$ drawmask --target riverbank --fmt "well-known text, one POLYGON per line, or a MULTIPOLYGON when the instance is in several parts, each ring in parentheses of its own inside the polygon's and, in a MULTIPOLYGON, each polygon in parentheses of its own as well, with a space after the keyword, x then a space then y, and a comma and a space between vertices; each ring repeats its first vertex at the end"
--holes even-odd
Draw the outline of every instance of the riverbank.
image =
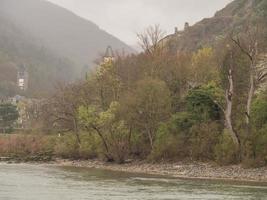
POLYGON ((97 160, 81 161, 59 160, 54 161, 48 164, 48 165, 77 167, 92 168, 124 172, 137 173, 148 174, 152 175, 169 176, 175 178, 193 179, 216 180, 238 181, 267 183, 267 167, 257 168, 244 168, 240 165, 223 166, 219 166, 215 164, 210 163, 194 162, 187 162, 165 163, 154 164, 148 163, 141 161, 135 161, 131 162, 121 165, 113 163, 108 163, 97 160))
POLYGON ((31 199, 46 200, 55 200, 62 199, 66 200, 79 199, 86 199, 101 200, 105 199, 114 200, 136 200, 167 199, 172 200, 181 199, 185 200, 194 199, 216 200, 233 199, 248 200, 255 199, 262 200, 266 199, 267 193, 267 184, 263 183, 238 182, 226 181, 200 181, 188 179, 178 179, 167 176, 158 176, 135 173, 127 173, 115 172, 108 170, 103 170, 74 167, 58 167, 52 164, 50 165, 37 163, 5 164, 0 163, 0 186, 1 190, 0 195, 0 199, 14 199, 27 200, 31 199))
POLYGON ((267 167, 255 168, 245 168, 241 165, 221 166, 214 163, 194 162, 186 162, 164 163, 148 163, 144 161, 132 161, 124 164, 108 163, 103 161, 97 160, 77 160, 73 161, 71 160, 57 159, 53 161, 28 161, 11 160, 7 158, 6 160, 2 158, 0 162, 5 163, 32 163, 36 164, 52 166, 68 167, 75 167, 90 168, 107 170, 123 172, 132 173, 136 173, 154 175, 167 176, 175 178, 193 179, 216 180, 237 181, 252 182, 256 182, 267 183, 267 167))

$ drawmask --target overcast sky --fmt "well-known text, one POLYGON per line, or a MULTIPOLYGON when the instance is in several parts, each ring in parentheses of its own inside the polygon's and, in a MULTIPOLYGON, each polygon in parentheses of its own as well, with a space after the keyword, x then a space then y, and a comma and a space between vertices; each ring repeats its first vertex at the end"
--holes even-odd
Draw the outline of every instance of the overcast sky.
POLYGON ((216 11, 219 10, 233 0, 48 0, 68 9, 80 16, 89 19, 105 30, 127 43, 134 46, 136 42, 136 34, 149 25, 160 24, 163 29, 168 33, 172 33, 176 25, 179 29, 183 29, 184 23, 188 21, 191 25, 205 17, 212 17, 216 11))

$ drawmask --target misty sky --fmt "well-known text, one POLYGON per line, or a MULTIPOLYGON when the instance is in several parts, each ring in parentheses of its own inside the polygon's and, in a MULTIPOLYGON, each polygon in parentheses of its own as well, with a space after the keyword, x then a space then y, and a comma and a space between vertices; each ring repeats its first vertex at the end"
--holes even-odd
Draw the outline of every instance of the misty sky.
POLYGON ((166 33, 170 33, 174 31, 174 27, 176 26, 180 29, 182 29, 186 21, 192 24, 200 20, 205 17, 212 17, 216 11, 219 10, 233 0, 48 0, 70 10, 71 10, 78 15, 93 21, 103 29, 131 45, 136 44, 136 33, 140 32, 147 26, 155 24, 160 24, 163 29, 166 30, 166 33))

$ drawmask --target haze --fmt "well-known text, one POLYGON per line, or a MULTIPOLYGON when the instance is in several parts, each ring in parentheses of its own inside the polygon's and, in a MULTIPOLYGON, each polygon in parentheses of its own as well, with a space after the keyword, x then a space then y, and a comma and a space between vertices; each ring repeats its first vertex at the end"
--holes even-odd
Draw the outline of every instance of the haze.
POLYGON ((154 0, 82 0, 48 0, 68 9, 80 16, 93 21, 103 29, 116 36, 130 45, 134 45, 136 42, 136 33, 141 31, 147 26, 155 24, 160 24, 167 34, 172 32, 175 26, 179 26, 179 30, 183 28, 185 22, 192 24, 204 18, 213 16, 216 11, 222 8, 233 0, 154 0))

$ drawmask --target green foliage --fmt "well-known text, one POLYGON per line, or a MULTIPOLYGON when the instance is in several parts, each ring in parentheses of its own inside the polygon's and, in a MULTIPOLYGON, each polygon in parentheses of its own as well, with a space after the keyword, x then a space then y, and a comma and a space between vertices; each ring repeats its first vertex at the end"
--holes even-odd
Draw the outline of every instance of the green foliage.
POLYGON ((60 137, 58 137, 56 143, 54 151, 55 151, 55 155, 62 158, 67 159, 67 158, 72 159, 78 159, 79 157, 79 146, 76 139, 74 134, 67 134, 60 137))
POLYGON ((150 156, 151 150, 151 149, 149 145, 148 144, 147 138, 142 133, 135 129, 131 136, 130 144, 129 149, 130 147, 130 156, 133 158, 142 159, 146 159, 149 154, 150 156))
POLYGON ((212 83, 210 84, 201 86, 197 88, 192 89, 188 94, 186 98, 187 104, 187 108, 188 112, 192 113, 194 119, 205 122, 205 121, 214 120, 220 120, 221 118, 221 110, 219 106, 218 106, 222 100, 222 91, 212 83))
POLYGON ((170 126, 174 132, 180 131, 189 131, 189 129, 197 122, 193 119, 192 115, 186 112, 179 112, 172 116, 170 126))
POLYGON ((192 127, 190 131, 190 142, 191 146, 190 147, 191 155, 190 155, 193 159, 200 160, 214 160, 214 156, 215 148, 219 141, 219 138, 221 134, 221 125, 215 122, 209 122, 211 123, 207 123, 197 124, 192 127))
POLYGON ((131 120, 139 131, 143 132, 149 142, 152 150, 155 138, 156 132, 160 124, 168 119, 170 115, 171 104, 170 93, 165 82, 157 79, 147 78, 142 80, 137 83, 137 87, 134 92, 134 93, 127 103, 130 113, 131 120))
POLYGON ((256 6, 257 4, 256 8, 258 16, 264 16, 266 20, 267 18, 267 2, 264 0, 256 0, 256 6))
MULTIPOLYGON (((265 16, 265 0, 254 1, 249 7, 246 0, 241 0, 234 2, 222 11, 216 14, 215 21, 205 20, 204 26, 206 31, 204 35, 201 26, 189 29, 192 34, 183 34, 168 41, 162 45, 155 44, 156 52, 150 51, 149 46, 146 51, 138 55, 125 56, 119 55, 116 59, 103 62, 98 66, 94 72, 86 76, 86 81, 63 88, 53 97, 51 112, 47 116, 51 121, 52 127, 56 124, 60 131, 71 130, 75 132, 54 138, 55 142, 48 142, 49 149, 58 157, 80 159, 103 158, 107 161, 114 161, 122 163, 129 158, 160 160, 177 160, 184 159, 208 161, 216 161, 221 164, 229 164, 243 162, 247 159, 254 164, 266 164, 267 144, 266 134, 267 114, 267 96, 261 93, 254 102, 252 112, 250 117, 252 122, 251 127, 246 124, 245 115, 249 84, 249 77, 250 63, 247 55, 232 41, 230 36, 219 42, 229 31, 227 24, 239 31, 244 30, 243 26, 247 16, 249 16, 249 23, 253 24, 258 16, 265 16), (227 130, 231 130, 232 136, 236 134, 240 142, 233 143, 233 139, 227 130), (179 51, 179 46, 176 42, 182 43, 181 50, 190 49, 190 52, 179 51), (160 48, 172 42, 171 48, 160 48), (252 7, 260 10, 257 17, 252 7), (195 48, 203 44, 204 48, 195 48), (251 128, 251 135, 247 135, 251 128)), ((53 72, 59 73, 63 67, 61 62, 55 65, 57 58, 50 62, 50 54, 45 50, 39 50, 30 45, 21 57, 26 58, 36 50, 32 59, 26 62, 35 81, 41 79, 40 74, 47 76, 51 73, 44 72, 51 67, 58 66, 53 72), (42 57, 37 60, 38 54, 42 57)), ((0 52, 2 70, 11 58, 4 52, 0 52)), ((245 31, 240 36, 240 41, 247 49, 248 36, 245 31)), ((15 71, 10 70, 6 75, 0 75, 0 78, 10 77, 5 81, 10 82, 15 71)), ((22 146, 18 151, 27 152, 28 148, 22 146)), ((262 44, 261 37, 257 43, 262 44)), ((57 75, 47 81, 56 79, 57 75)), ((4 89, 2 93, 9 96, 4 89)), ((9 45, 2 41, 2 45, 9 45)), ((251 29, 255 30, 254 24, 251 29)))
POLYGON ((227 130, 224 130, 224 131, 219 140, 219 143, 216 145, 215 150, 215 157, 217 162, 223 165, 233 164, 238 162, 238 153, 236 147, 233 142, 227 130))
POLYGON ((81 141, 81 145, 79 149, 79 158, 84 159, 92 159, 97 158, 97 157, 100 153, 99 147, 101 143, 101 140, 100 142, 99 138, 92 134, 85 133, 81 133, 80 135, 81 141))
POLYGON ((267 124, 267 96, 266 94, 262 94, 253 102, 252 111, 252 118, 254 125, 256 128, 260 128, 267 124))
POLYGON ((246 149, 248 152, 248 149, 250 153, 243 162, 246 166, 252 167, 256 167, 263 166, 267 164, 267 95, 266 91, 262 91, 257 97, 254 101, 252 107, 251 120, 252 118, 252 129, 246 149))
POLYGON ((108 109, 109 105, 114 101, 118 101, 119 95, 122 88, 122 84, 119 76, 117 66, 111 61, 101 64, 97 69, 95 77, 96 82, 95 86, 101 91, 99 95, 98 93, 101 103, 101 107, 104 109, 108 109))
POLYGON ((79 115, 81 123, 89 130, 95 132, 99 138, 102 142, 103 148, 103 154, 109 159, 115 160, 116 162, 120 163, 124 162, 128 155, 129 149, 128 147, 129 143, 129 130, 127 126, 125 121, 118 118, 118 112, 120 108, 120 104, 117 102, 112 102, 108 110, 106 111, 100 111, 95 107, 91 106, 87 107, 81 106, 79 109, 79 115))
POLYGON ((153 150, 150 155, 149 158, 153 160, 159 160, 157 161, 164 160, 173 160, 181 158, 185 157, 184 156, 185 151, 184 146, 184 141, 182 137, 181 139, 177 133, 177 135, 170 132, 169 127, 168 128, 166 124, 164 124, 158 130, 153 150))
POLYGON ((189 144, 188 146, 189 138, 189 131, 192 126, 194 123, 191 116, 187 113, 186 113, 180 112, 182 113, 177 113, 171 117, 171 118, 168 122, 161 124, 157 132, 155 143, 155 145, 152 152, 151 153, 150 157, 153 159, 157 160, 168 159, 179 159, 184 158, 189 155, 188 151, 189 144))
POLYGON ((17 110, 17 107, 11 104, 0 104, 0 126, 4 134, 7 131, 9 131, 14 127, 15 123, 19 116, 19 114, 17 110))
POLYGON ((254 143, 255 158, 257 162, 257 164, 262 165, 266 165, 267 163, 267 124, 265 124, 265 126, 261 129, 260 129, 256 135, 254 143))
POLYGON ((80 106, 78 110, 78 114, 81 124, 85 126, 85 127, 96 126, 100 126, 100 117, 97 111, 97 108, 94 106, 84 107, 86 106, 80 106))
POLYGON ((193 54, 192 59, 192 68, 193 66, 191 73, 193 73, 192 76, 192 81, 198 84, 206 84, 211 81, 218 81, 219 75, 214 57, 214 50, 211 48, 201 48, 203 49, 199 49, 196 53, 193 54))
POLYGON ((137 112, 145 117, 147 117, 144 115, 152 114, 152 118, 156 120, 163 118, 167 115, 170 110, 170 93, 165 82, 157 79, 147 78, 143 80, 142 80, 137 83, 137 87, 134 93, 133 100, 134 105, 135 107, 138 111, 137 112))

